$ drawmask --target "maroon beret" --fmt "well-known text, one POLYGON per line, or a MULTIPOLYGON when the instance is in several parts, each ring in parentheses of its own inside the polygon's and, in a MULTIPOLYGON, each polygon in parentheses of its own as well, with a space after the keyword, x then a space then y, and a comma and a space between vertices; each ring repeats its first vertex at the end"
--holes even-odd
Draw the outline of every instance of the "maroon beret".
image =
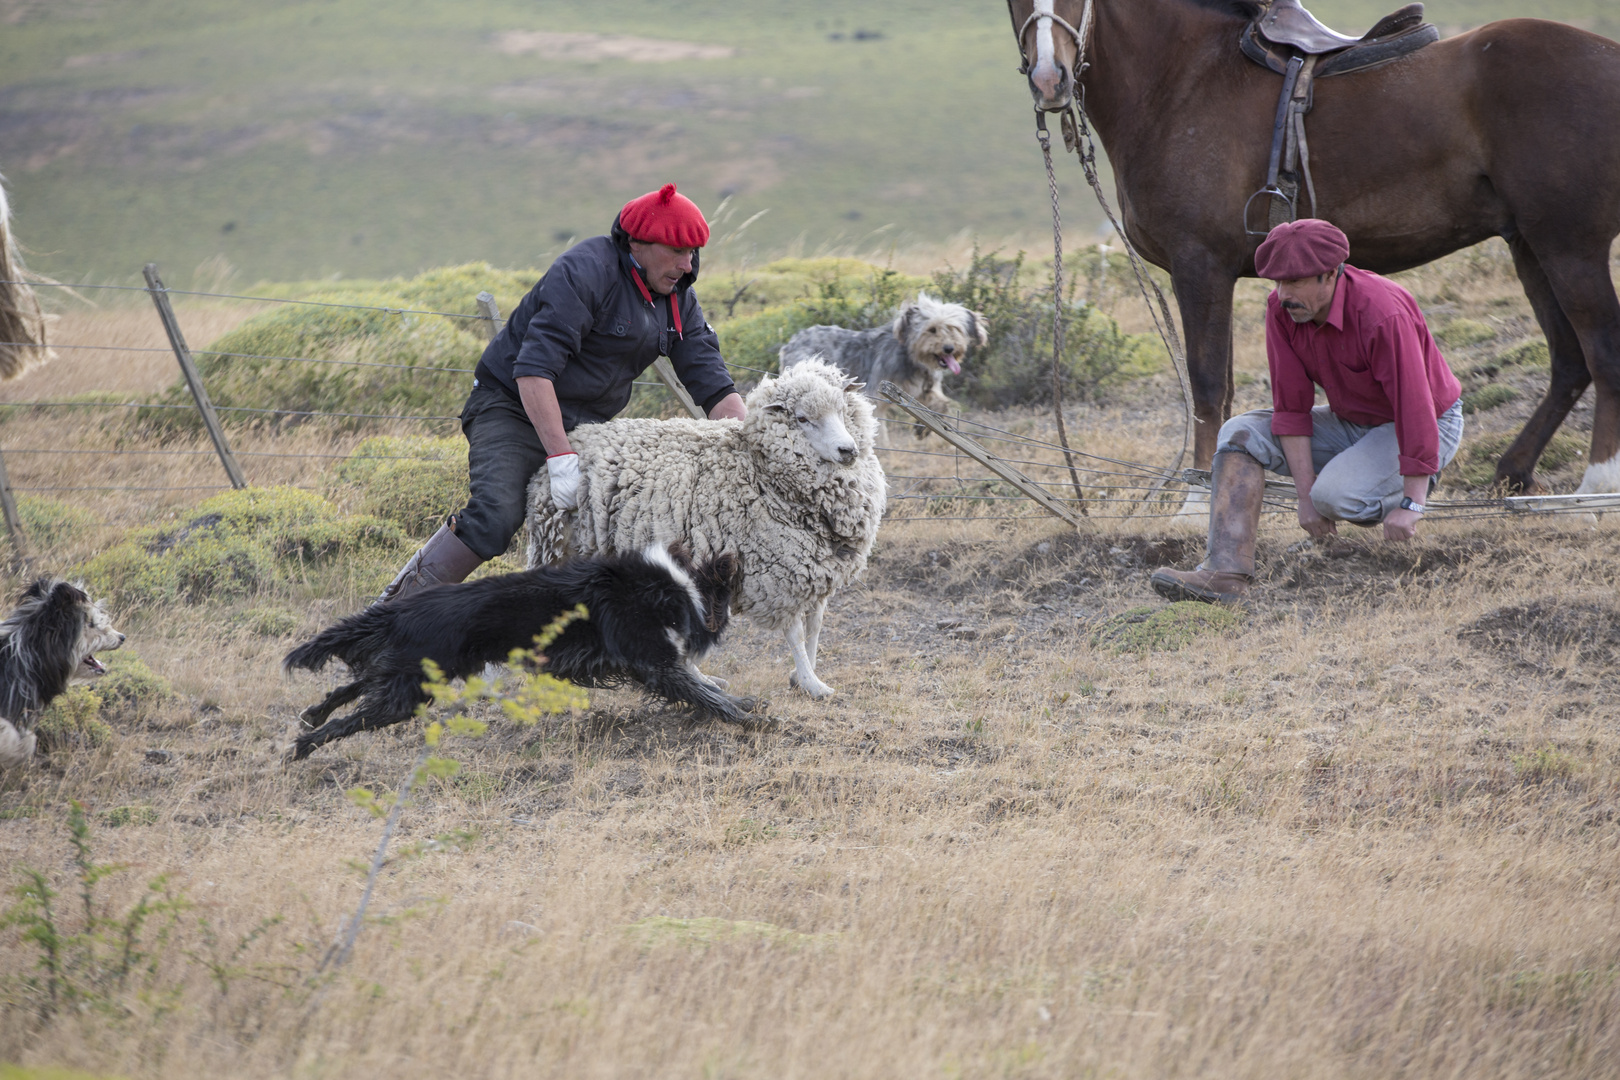
POLYGON ((1294 280, 1312 277, 1331 271, 1346 260, 1349 253, 1349 245, 1346 235, 1337 227, 1325 220, 1309 218, 1275 226, 1255 253, 1255 266, 1258 277, 1274 281, 1294 280))
POLYGON ((690 199, 677 193, 675 184, 671 183, 631 201, 622 208, 619 218, 620 224, 630 237, 642 242, 659 243, 675 248, 694 248, 704 246, 709 238, 709 227, 700 210, 690 199))

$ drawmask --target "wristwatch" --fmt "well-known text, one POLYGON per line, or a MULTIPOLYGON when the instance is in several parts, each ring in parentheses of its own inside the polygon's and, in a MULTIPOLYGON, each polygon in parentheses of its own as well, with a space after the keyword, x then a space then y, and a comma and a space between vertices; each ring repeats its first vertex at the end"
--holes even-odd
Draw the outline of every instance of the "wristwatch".
POLYGON ((1409 497, 1403 496, 1400 505, 1401 509, 1413 511, 1421 515, 1425 512, 1425 508, 1424 504, 1416 502, 1409 497))

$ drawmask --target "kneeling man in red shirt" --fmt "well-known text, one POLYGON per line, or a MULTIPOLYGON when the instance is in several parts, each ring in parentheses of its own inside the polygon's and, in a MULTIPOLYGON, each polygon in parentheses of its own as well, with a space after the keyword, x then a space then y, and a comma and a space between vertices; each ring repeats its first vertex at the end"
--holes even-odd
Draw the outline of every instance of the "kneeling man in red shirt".
POLYGON ((1295 478, 1299 525, 1314 538, 1332 535, 1339 520, 1371 527, 1382 522, 1386 540, 1412 539, 1433 479, 1455 454, 1462 434, 1461 388, 1435 344, 1416 301, 1404 288, 1382 277, 1344 264, 1350 248, 1344 233, 1327 221, 1306 219, 1276 227, 1259 247, 1255 259, 1258 275, 1277 282, 1267 304, 1267 348, 1274 408, 1243 413, 1222 425, 1214 459, 1208 557, 1195 571, 1157 570, 1150 579, 1155 590, 1168 599, 1234 603, 1247 592, 1255 570, 1254 551, 1266 470, 1295 478), (1314 406, 1316 385, 1324 389, 1328 405, 1314 406))

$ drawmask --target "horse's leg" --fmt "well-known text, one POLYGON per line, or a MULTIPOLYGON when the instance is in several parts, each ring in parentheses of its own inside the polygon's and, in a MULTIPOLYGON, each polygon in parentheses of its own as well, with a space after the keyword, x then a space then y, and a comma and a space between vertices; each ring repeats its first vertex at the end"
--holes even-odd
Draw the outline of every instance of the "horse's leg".
POLYGON ((1608 267, 1609 242, 1605 240, 1597 249, 1581 254, 1543 256, 1541 260, 1559 303, 1576 332, 1585 355, 1586 369, 1595 393, 1590 454, 1578 494, 1620 492, 1620 303, 1608 267))
POLYGON ((1549 441, 1592 380, 1580 338, 1559 300, 1545 270, 1522 235, 1508 239, 1516 270, 1549 346, 1551 382, 1545 397, 1498 462, 1495 481, 1509 490, 1530 492, 1538 490, 1534 477, 1535 466, 1549 441))
MULTIPOLYGON (((1175 259, 1172 281, 1182 321, 1195 422, 1193 436, 1194 468, 1211 469, 1218 433, 1227 416, 1234 396, 1232 365, 1232 309, 1236 276, 1207 253, 1192 257, 1179 256, 1175 259)), ((1183 513, 1207 513, 1208 494, 1189 495, 1183 513)))

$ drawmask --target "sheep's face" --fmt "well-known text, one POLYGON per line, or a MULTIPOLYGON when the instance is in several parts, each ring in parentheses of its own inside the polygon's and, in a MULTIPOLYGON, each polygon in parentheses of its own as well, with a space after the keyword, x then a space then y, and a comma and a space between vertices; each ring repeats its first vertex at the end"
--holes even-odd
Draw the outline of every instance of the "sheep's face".
POLYGON ((841 408, 816 415, 806 402, 796 404, 773 404, 766 406, 767 410, 783 415, 803 434, 813 451, 822 460, 847 466, 855 461, 858 449, 855 440, 844 421, 841 408))

